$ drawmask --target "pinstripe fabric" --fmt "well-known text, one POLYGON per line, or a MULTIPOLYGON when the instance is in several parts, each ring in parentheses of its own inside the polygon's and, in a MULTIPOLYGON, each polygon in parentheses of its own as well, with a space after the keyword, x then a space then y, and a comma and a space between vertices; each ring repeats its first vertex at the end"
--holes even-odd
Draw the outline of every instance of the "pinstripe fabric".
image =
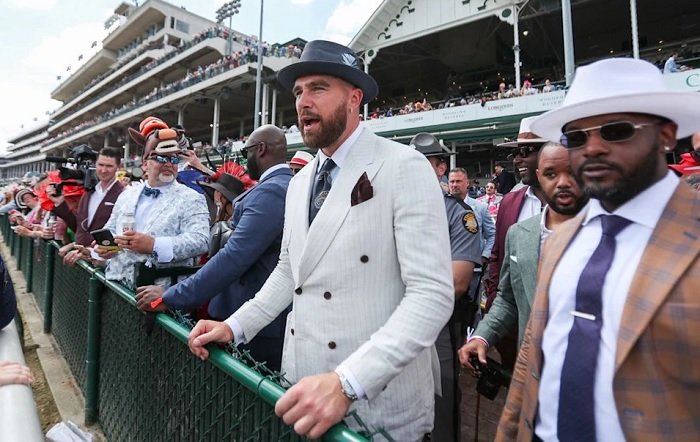
MULTIPOLYGON (((627 440, 698 440, 700 433, 700 350, 700 195, 684 183, 680 183, 664 211, 638 266, 625 304, 617 342, 616 367, 613 389, 621 426, 627 440)), ((572 239, 577 233, 583 219, 581 215, 561 226, 547 241, 544 248, 535 300, 504 411, 499 424, 496 440, 531 440, 537 408, 539 381, 542 365, 542 336, 548 316, 548 290, 553 270, 572 239)))
POLYGON ((249 340, 292 301, 294 306, 288 317, 282 366, 293 381, 314 374, 332 371, 341 364, 350 371, 364 390, 368 398, 352 404, 362 419, 371 426, 385 428, 396 441, 420 440, 432 427, 435 389, 439 384, 439 367, 433 343, 452 312, 453 294, 449 239, 443 197, 434 173, 427 160, 414 150, 376 136, 366 129, 348 154, 324 203, 310 227, 308 223, 309 192, 318 157, 292 179, 287 195, 284 232, 280 262, 257 296, 234 314, 249 340), (361 175, 366 172, 373 188, 373 198, 351 207, 351 192, 361 175))

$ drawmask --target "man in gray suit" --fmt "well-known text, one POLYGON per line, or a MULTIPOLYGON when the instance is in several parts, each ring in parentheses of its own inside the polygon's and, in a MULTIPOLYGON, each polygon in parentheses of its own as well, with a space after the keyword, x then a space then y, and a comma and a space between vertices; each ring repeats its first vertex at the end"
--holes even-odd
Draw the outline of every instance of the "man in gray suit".
POLYGON ((559 144, 547 143, 539 151, 537 174, 547 205, 541 215, 537 215, 514 225, 507 232, 503 266, 501 270, 497 296, 491 308, 468 341, 459 351, 460 362, 471 367, 469 360, 470 354, 476 354, 482 363, 486 363, 486 354, 489 348, 497 343, 512 329, 517 325, 519 332, 518 346, 522 341, 535 291, 540 248, 547 236, 558 226, 567 220, 574 217, 587 203, 588 199, 577 184, 572 174, 567 150, 559 144))
MULTIPOLYGON (((299 434, 317 440, 352 408, 371 429, 383 428, 396 441, 420 441, 433 427, 434 394, 440 390, 439 366, 434 344, 437 336, 451 315, 454 298, 447 219, 442 193, 429 162, 417 151, 378 136, 360 126, 359 108, 378 94, 377 83, 358 66, 357 56, 348 48, 325 40, 308 42, 299 62, 281 69, 277 79, 294 93, 301 135, 306 146, 318 150, 315 159, 293 177, 288 188, 280 261, 260 291, 224 322, 200 321, 189 336, 190 351, 204 360, 209 354, 204 345, 210 342, 247 342, 292 302, 287 321, 281 368, 295 384, 277 403, 274 411, 299 434)), ((351 428, 359 428, 354 419, 347 419, 351 428)))

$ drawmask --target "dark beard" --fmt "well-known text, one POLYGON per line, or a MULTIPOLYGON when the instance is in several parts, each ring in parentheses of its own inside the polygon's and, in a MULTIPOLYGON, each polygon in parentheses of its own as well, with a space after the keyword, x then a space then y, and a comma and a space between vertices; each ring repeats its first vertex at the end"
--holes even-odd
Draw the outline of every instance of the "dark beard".
POLYGON ((625 173, 624 169, 618 165, 598 158, 592 158, 585 161, 580 165, 574 176, 578 184, 589 197, 597 199, 603 202, 608 202, 618 207, 630 200, 649 187, 656 181, 655 177, 659 164, 659 157, 652 152, 647 155, 643 155, 644 161, 636 170, 625 173), (587 185, 584 182, 580 172, 586 165, 603 164, 617 171, 623 178, 613 185, 605 186, 594 183, 587 185))
POLYGON ((559 205, 556 201, 556 197, 563 192, 555 192, 551 199, 545 194, 544 198, 550 208, 557 213, 564 215, 572 216, 578 214, 583 207, 588 203, 589 199, 587 194, 582 195, 578 200, 575 200, 574 206, 567 207, 563 207, 559 205))
POLYGON ((254 154, 247 161, 246 166, 248 173, 248 174, 253 180, 257 180, 260 178, 261 174, 256 160, 254 154))
POLYGON ((319 115, 309 115, 319 119, 319 123, 320 129, 317 134, 313 135, 305 133, 304 126, 300 120, 298 121, 303 141, 306 146, 310 148, 321 149, 329 146, 335 143, 341 136, 346 129, 347 125, 347 120, 345 111, 347 108, 347 102, 343 101, 335 110, 332 115, 328 120, 321 120, 319 115))

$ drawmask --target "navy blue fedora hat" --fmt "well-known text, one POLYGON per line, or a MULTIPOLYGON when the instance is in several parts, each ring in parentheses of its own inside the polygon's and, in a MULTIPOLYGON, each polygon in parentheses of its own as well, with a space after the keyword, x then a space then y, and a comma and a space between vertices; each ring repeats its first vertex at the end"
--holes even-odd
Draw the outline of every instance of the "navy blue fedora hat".
POLYGON ((340 78, 363 90, 362 104, 366 104, 376 97, 378 93, 378 86, 375 80, 359 67, 357 55, 348 47, 333 42, 322 40, 315 40, 307 43, 301 55, 299 62, 287 66, 279 71, 277 75, 278 80, 283 87, 292 90, 296 79, 303 76, 317 74, 328 75, 340 78))

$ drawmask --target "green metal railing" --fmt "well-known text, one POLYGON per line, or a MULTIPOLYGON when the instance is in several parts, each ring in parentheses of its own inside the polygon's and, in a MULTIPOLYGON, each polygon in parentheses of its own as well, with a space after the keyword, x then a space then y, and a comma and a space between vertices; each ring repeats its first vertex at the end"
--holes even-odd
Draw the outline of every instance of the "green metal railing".
MULTIPOLYGON (((7 217, 0 215, 0 229, 18 262, 24 261, 23 271, 30 276, 36 299, 44 315, 44 331, 53 333, 73 374, 85 395, 86 424, 99 422, 108 440, 182 441, 295 441, 304 440, 274 415, 274 404, 285 391, 278 377, 259 367, 216 346, 209 346, 210 356, 207 361, 201 361, 190 354, 186 344, 190 327, 166 314, 157 314, 155 320, 156 325, 149 336, 145 331, 145 315, 135 308, 134 293, 115 282, 106 280, 103 272, 82 261, 75 267, 65 267, 57 256, 58 243, 41 240, 30 261, 28 257, 34 241, 18 237, 9 229, 7 217)), ((327 432, 322 440, 335 441, 365 441, 369 440, 339 423, 327 432)))

